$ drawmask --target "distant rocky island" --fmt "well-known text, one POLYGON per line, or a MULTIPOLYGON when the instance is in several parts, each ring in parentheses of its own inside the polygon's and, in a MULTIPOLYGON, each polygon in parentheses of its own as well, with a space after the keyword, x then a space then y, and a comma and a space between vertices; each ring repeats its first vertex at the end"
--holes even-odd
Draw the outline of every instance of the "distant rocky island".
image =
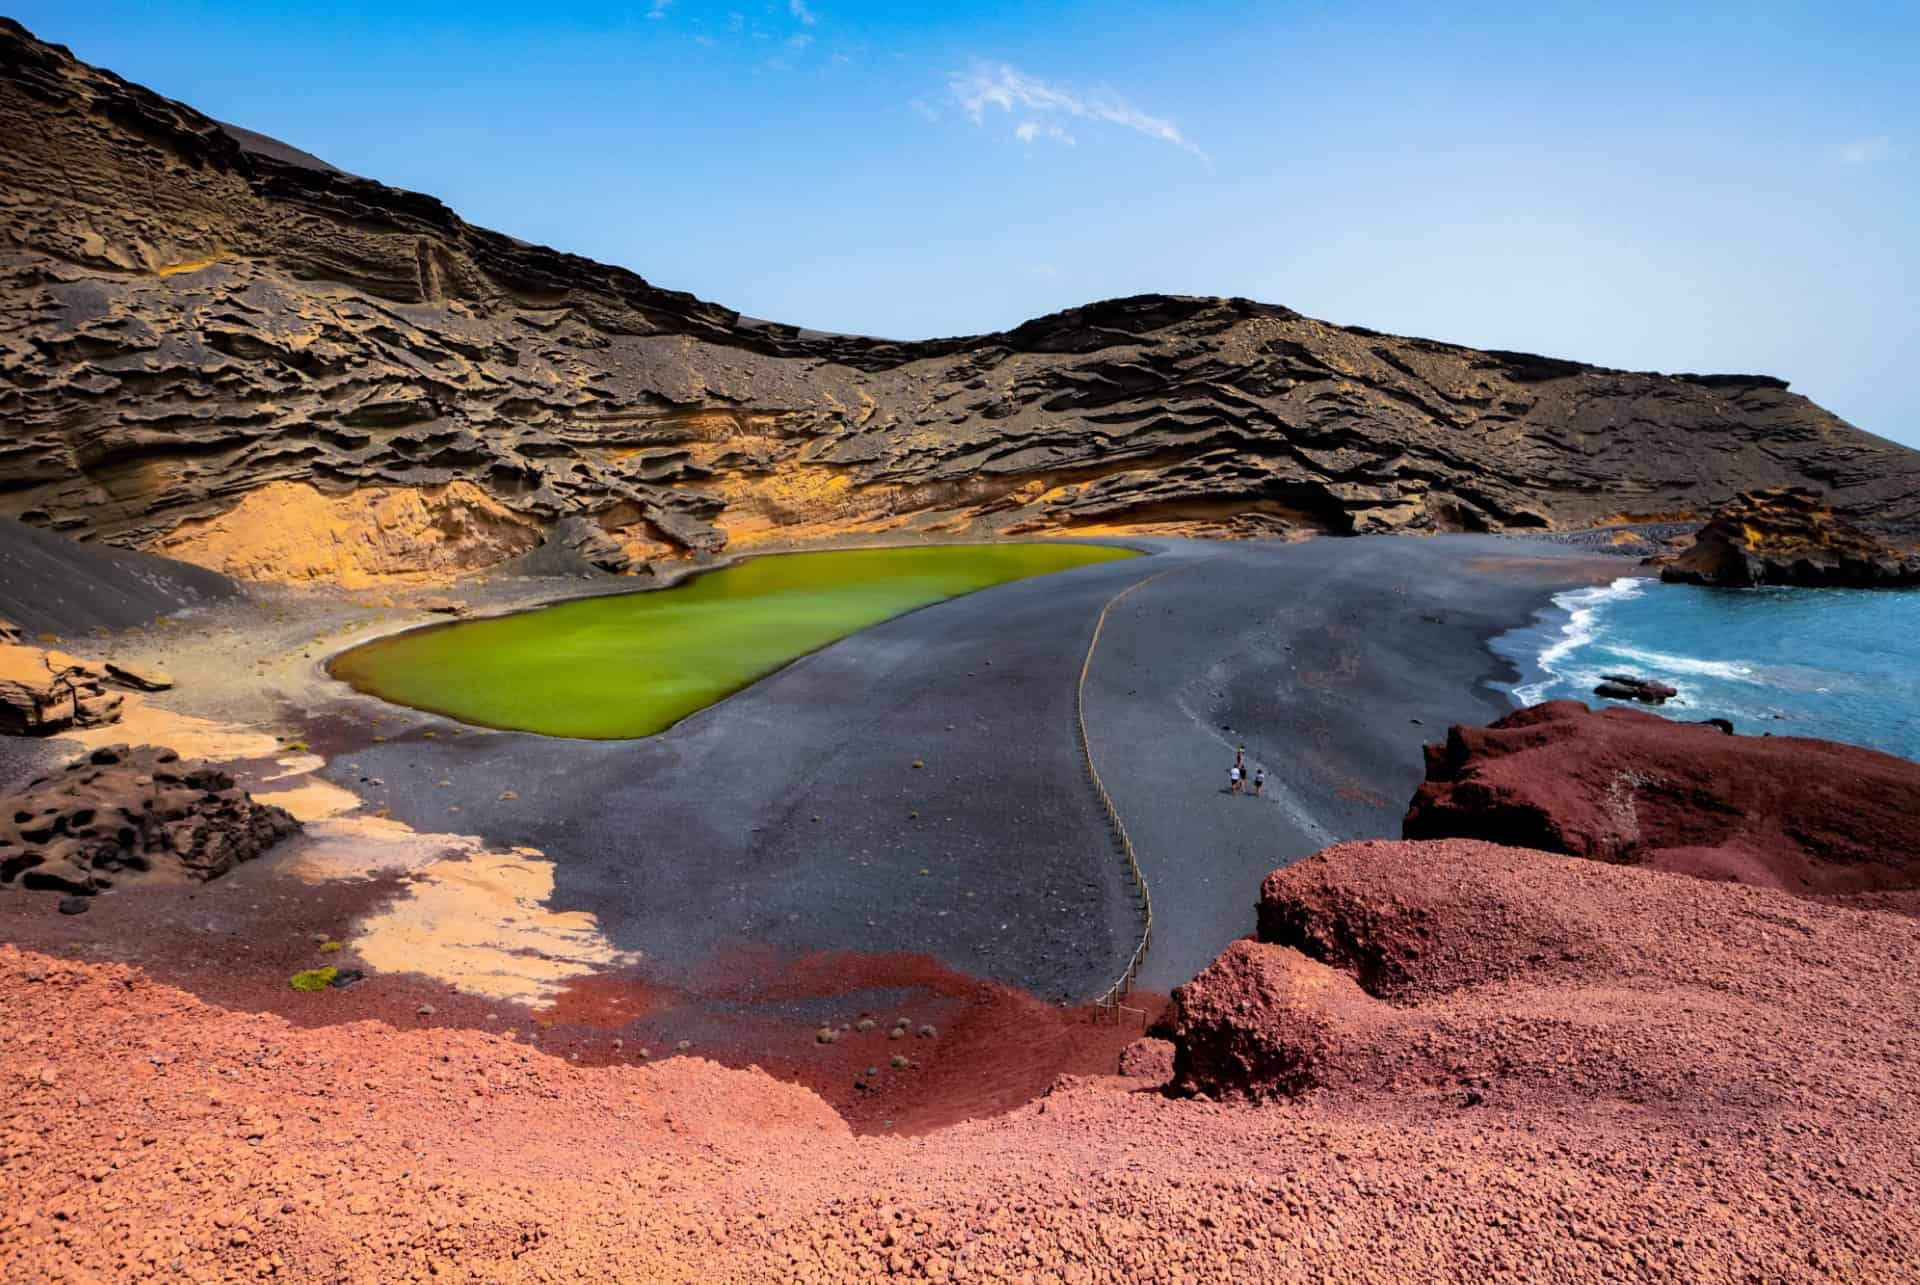
POLYGON ((1634 520, 1697 520, 1736 491, 1815 484, 1847 518, 1920 524, 1920 454, 1862 432, 1767 376, 1643 374, 1340 327, 1247 299, 1144 296, 1087 305, 990 335, 907 343, 837 335, 758 321, 612 267, 470 226, 434 198, 381 185, 129 83, 0 22, 0 115, 11 166, 0 353, 5 419, 0 512, 75 536, 164 553, 245 578, 367 581, 478 570, 553 543, 617 572, 729 550, 846 538, 1141 533, 1198 535, 1555 530, 1634 520))

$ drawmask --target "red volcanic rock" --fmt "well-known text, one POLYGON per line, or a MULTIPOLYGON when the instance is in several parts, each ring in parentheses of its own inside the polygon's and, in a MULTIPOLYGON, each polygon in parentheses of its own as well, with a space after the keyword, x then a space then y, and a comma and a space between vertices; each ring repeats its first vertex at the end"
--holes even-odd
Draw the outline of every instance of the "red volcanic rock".
POLYGON ((1384 1006, 1367 996, 1350 977, 1293 950, 1244 939, 1234 943, 1192 981, 1174 991, 1167 1027, 1174 1045, 1175 1091, 1195 1093, 1293 1096, 1327 1082, 1356 1039, 1379 1018, 1384 1006))
POLYGON ((1129 1078, 1145 1080, 1155 1085, 1163 1085, 1172 1080, 1174 1073, 1174 1045, 1169 1041, 1161 1038, 1143 1037, 1128 1044, 1121 1054, 1118 1068, 1121 1075, 1129 1078))
MULTIPOLYGON (((1920 921, 1637 869, 1458 840, 1341 845, 1295 866, 1295 894, 1325 886, 1378 923, 1424 925, 1437 955, 1468 947, 1475 962, 1426 994, 1365 1006, 1375 1024, 1346 1028, 1322 1088, 1281 1110, 1172 1099, 1116 1077, 1076 1077, 1025 1109, 915 1137, 858 1137, 806 1090, 685 1056, 588 1068, 499 1030, 416 1029, 415 994, 393 994, 390 1019, 304 1025, 198 1001, 121 964, 62 960, 0 944, 0 1047, 9 1051, 0 1135, 11 1199, 0 1210, 0 1280, 600 1280, 1132 1279, 1413 1281, 1910 1280, 1920 1255, 1920 1116, 1905 1108, 1920 1092, 1920 921), (1610 937, 1614 958, 1576 975, 1530 948, 1562 931, 1610 937), (1516 921, 1502 945, 1469 941, 1505 913, 1516 921), (1549 906, 1559 927, 1528 927, 1549 906)), ((334 997, 380 999, 379 977, 334 997)), ((1283 947, 1236 953, 1270 962, 1283 947)))
POLYGON ((1883 892, 1920 888, 1920 848, 1913 840, 1914 816, 1920 805, 1920 763, 1857 747, 1810 738, 1728 736, 1715 727, 1675 722, 1623 707, 1592 711, 1577 701, 1557 701, 1517 711, 1484 729, 1455 725, 1444 745, 1427 746, 1427 780, 1415 795, 1402 827, 1406 839, 1464 837, 1778 888, 1805 895, 1883 892))
MULTIPOLYGON (((1621 966, 1616 926, 1594 919, 1588 900, 1567 901, 1564 879, 1556 872, 1543 879, 1489 881, 1456 864, 1457 855, 1428 844, 1361 843, 1336 848, 1271 873, 1263 883, 1258 910, 1258 940, 1300 952, 1353 976, 1366 993, 1398 1003, 1521 975, 1579 977, 1610 973, 1621 966), (1355 876, 1389 862, 1426 866, 1383 891, 1381 879, 1355 876)), ((1497 849, 1502 867, 1511 864, 1513 849, 1497 849)), ((1522 860, 1551 861, 1541 854, 1520 853, 1522 860)))

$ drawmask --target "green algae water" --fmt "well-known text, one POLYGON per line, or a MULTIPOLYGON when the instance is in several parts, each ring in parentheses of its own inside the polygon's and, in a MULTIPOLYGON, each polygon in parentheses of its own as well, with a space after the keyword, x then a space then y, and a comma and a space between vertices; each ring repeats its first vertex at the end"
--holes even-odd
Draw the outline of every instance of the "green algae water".
POLYGON ((919 607, 1005 582, 1138 555, 1127 549, 1089 545, 1035 543, 920 547, 764 556, 696 577, 669 589, 580 600, 513 615, 418 630, 371 642, 335 657, 329 671, 361 692, 473 724, 575 738, 618 739, 651 735, 793 661, 842 637, 919 607))

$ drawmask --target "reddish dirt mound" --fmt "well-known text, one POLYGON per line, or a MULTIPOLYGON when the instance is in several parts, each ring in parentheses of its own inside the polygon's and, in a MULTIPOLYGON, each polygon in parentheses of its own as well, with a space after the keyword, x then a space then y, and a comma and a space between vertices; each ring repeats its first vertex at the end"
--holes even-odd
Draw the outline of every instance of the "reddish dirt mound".
POLYGON ((1920 923, 1754 890, 1468 843, 1348 845, 1308 862, 1343 900, 1379 908, 1376 933, 1428 930, 1435 954, 1477 923, 1448 909, 1479 887, 1488 911, 1562 901, 1619 935, 1619 965, 1585 975, 1492 966, 1398 1008, 1343 1053, 1349 1073, 1282 1110, 1175 1100, 1119 1077, 1064 1081, 1032 1107, 917 1138, 860 1138, 806 1090, 690 1058, 587 1069, 501 1037, 456 1030, 397 1031, 374 1022, 300 1030, 273 1016, 220 1011, 117 965, 66 963, 0 946, 0 1150, 11 1198, 0 1209, 0 1279, 538 1280, 1151 1279, 1908 1279, 1920 1248, 1920 1125, 1905 1107, 1920 1091, 1920 923))
POLYGON ((1324 1083, 1328 1070, 1344 1064, 1356 1039, 1384 1015, 1385 1007, 1362 992, 1353 979, 1293 950, 1243 939, 1234 943, 1194 980, 1176 990, 1175 1059, 1176 1088, 1188 1092, 1253 1091, 1292 1096, 1324 1083))
MULTIPOLYGON (((1821 1000, 1801 992, 1836 978, 1847 992, 1889 983, 1900 964, 1853 956, 1860 927, 1846 916, 1765 890, 1722 886, 1472 841, 1343 844, 1268 877, 1259 919, 1270 942, 1242 941, 1176 994, 1164 1028, 1176 1042, 1180 1090, 1205 1093, 1296 1096, 1314 1090, 1452 1093, 1460 1104, 1619 1097, 1648 1108, 1779 1101, 1783 1050, 1770 1048, 1772 1033, 1799 1028, 1790 1061, 1812 1076, 1828 1058, 1838 1067, 1861 1062, 1857 1090, 1867 1095, 1877 1074, 1911 1075, 1918 1041, 1883 1025, 1873 1053, 1845 1051, 1854 1032, 1825 1019, 1821 1000), (1722 1029, 1758 1018, 1760 1029, 1722 1029)), ((1920 942, 1920 927, 1908 924, 1893 935, 1920 942)))
POLYGON ((1920 763, 1857 747, 1807 738, 1728 736, 1712 727, 1678 722, 1618 707, 1593 712, 1577 701, 1556 701, 1517 711, 1484 729, 1454 726, 1445 744, 1427 746, 1427 780, 1415 795, 1402 827, 1405 838, 1473 838, 1815 895, 1920 889, 1920 849, 1912 841, 1912 820, 1920 799, 1920 763))

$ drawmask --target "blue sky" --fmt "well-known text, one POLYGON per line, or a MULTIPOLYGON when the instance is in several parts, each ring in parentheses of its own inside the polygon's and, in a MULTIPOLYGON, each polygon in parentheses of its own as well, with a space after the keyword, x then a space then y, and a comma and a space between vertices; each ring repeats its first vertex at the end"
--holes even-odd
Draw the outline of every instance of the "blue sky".
POLYGON ((28 0, 10 11, 44 38, 213 115, 280 137, 349 170, 436 195, 473 222, 607 261, 760 317, 904 339, 990 330, 1095 298, 1149 291, 1248 295, 1341 323, 1641 369, 1770 372, 1869 431, 1920 446, 1920 5, 1774 4, 929 4, 804 0, 634 0, 623 4, 127 3, 28 0))

